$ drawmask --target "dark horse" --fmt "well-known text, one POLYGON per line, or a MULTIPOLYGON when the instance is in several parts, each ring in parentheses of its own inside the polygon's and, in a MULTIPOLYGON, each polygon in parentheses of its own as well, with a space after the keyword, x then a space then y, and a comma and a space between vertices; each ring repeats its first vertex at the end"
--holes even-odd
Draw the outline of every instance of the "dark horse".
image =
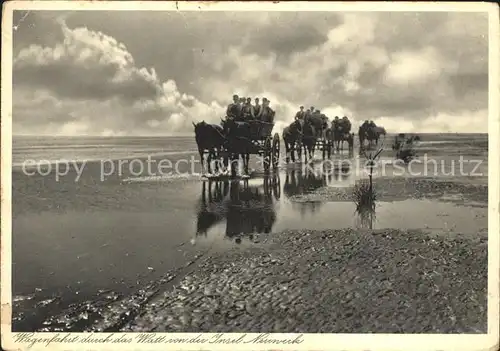
POLYGON ((369 147, 373 145, 373 144, 377 145, 379 141, 381 135, 386 135, 386 131, 385 128, 374 125, 371 126, 369 125, 364 124, 360 126, 358 134, 360 142, 360 148, 361 150, 364 146, 364 141, 368 139, 368 145, 369 147))
POLYGON ((307 162, 308 157, 312 159, 314 155, 317 138, 316 130, 314 126, 310 120, 306 119, 302 128, 302 145, 304 149, 304 157, 307 162))
POLYGON ((236 176, 236 163, 241 155, 243 163, 244 172, 247 176, 249 172, 249 154, 255 152, 255 148, 251 141, 251 128, 249 123, 237 121, 231 118, 222 121, 222 127, 224 131, 224 135, 226 136, 226 143, 225 145, 231 159, 231 172, 233 177, 236 176))
POLYGON ((297 151, 299 159, 301 158, 301 148, 302 130, 302 126, 301 121, 297 119, 284 129, 282 133, 282 137, 285 145, 286 157, 287 164, 290 160, 290 154, 292 162, 295 162, 295 151, 297 151))
POLYGON ((333 132, 334 146, 338 152, 342 150, 343 150, 344 141, 348 143, 349 149, 351 151, 353 147, 353 137, 351 133, 350 132, 350 128, 345 128, 347 127, 341 124, 343 123, 339 123, 337 124, 332 126, 333 132))
MULTIPOLYGON (((197 145, 201 163, 202 171, 203 175, 205 172, 205 166, 204 157, 205 151, 208 151, 207 165, 208 167, 208 173, 212 174, 211 167, 211 163, 213 159, 219 160, 220 152, 224 147, 226 140, 223 129, 221 126, 213 124, 209 124, 204 121, 197 123, 198 124, 193 123, 195 134, 195 138, 197 145)), ((218 169, 218 165, 216 162, 216 169, 218 169)))

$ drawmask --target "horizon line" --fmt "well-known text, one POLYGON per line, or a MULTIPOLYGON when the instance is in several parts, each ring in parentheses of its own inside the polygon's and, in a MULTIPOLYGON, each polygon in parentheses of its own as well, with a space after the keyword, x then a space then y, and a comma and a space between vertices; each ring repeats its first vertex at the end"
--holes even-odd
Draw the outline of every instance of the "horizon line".
MULTIPOLYGON (((146 134, 119 135, 112 135, 90 134, 67 135, 53 134, 14 134, 13 132, 12 137, 68 137, 66 138, 75 137, 104 137, 102 138, 111 137, 124 137, 122 138, 131 137, 185 137, 194 136, 194 133, 163 134, 156 135, 146 134)), ((389 132, 386 134, 489 134, 489 132, 389 132)))

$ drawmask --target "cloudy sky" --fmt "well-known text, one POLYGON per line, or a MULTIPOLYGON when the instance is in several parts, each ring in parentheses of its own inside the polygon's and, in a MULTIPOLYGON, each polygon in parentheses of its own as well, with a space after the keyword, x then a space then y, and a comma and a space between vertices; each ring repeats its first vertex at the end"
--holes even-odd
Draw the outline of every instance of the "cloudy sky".
POLYGON ((276 111, 277 130, 289 123, 300 105, 315 106, 332 118, 336 115, 348 115, 356 126, 365 119, 372 119, 390 132, 487 132, 488 74, 488 30, 487 13, 407 12, 351 13, 329 12, 230 12, 44 11, 16 11, 14 15, 13 49, 13 126, 15 134, 88 135, 154 135, 192 132, 192 121, 219 121, 234 93, 254 97, 267 97, 276 111))

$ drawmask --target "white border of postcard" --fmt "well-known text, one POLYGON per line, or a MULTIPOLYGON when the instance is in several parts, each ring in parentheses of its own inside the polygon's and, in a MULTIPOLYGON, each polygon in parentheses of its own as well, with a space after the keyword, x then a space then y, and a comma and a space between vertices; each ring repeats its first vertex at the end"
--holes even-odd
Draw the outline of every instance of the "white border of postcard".
MULTIPOLYGON (((12 34, 13 10, 116 10, 229 11, 263 10, 268 11, 434 11, 457 12, 481 12, 489 14, 489 176, 488 297, 488 334, 303 334, 301 344, 216 344, 177 344, 153 343, 149 344, 127 343, 50 343, 48 347, 43 341, 30 346, 31 350, 45 349, 58 350, 133 350, 143 349, 154 350, 173 349, 184 350, 203 349, 232 350, 236 348, 243 350, 392 350, 478 350, 497 349, 499 334, 499 187, 499 64, 499 9, 494 3, 394 2, 286 2, 279 3, 263 2, 159 2, 111 1, 107 2, 87 1, 12 1, 3 4, 2 23, 2 60, 1 159, 1 277, 1 338, 3 350, 28 349, 28 345, 13 342, 17 333, 11 332, 11 228, 11 206, 12 90, 5 87, 12 87, 12 34)), ((34 333, 34 337, 49 340, 58 334, 61 338, 65 333, 34 333)), ((172 339, 178 337, 196 337, 200 333, 178 334, 167 334, 172 339)), ((71 333, 71 336, 88 336, 90 333, 71 333)), ((228 333, 228 337, 232 336, 237 338, 242 334, 228 333)), ((126 337, 134 338, 137 333, 127 333, 126 337)), ((117 338, 125 333, 114 333, 113 338, 117 338)), ((111 333, 99 333, 99 337, 105 337, 111 333)), ((282 334, 290 338, 296 334, 282 334)), ((211 336, 204 334, 206 340, 211 336)))

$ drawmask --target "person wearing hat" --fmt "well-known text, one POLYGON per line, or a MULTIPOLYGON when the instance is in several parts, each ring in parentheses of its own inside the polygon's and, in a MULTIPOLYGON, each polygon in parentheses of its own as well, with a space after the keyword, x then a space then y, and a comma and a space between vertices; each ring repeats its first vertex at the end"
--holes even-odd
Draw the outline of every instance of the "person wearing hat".
POLYGON ((269 111, 268 102, 267 98, 264 97, 262 100, 262 105, 258 116, 256 118, 262 121, 267 121, 269 111))
POLYGON ((261 106, 259 102, 259 98, 257 96, 254 101, 255 101, 254 110, 254 115, 257 117, 258 116, 260 112, 261 106))
POLYGON ((312 118, 312 114, 314 111, 314 107, 311 107, 307 110, 306 111, 304 115, 304 120, 306 121, 310 119, 311 116, 312 118))
POLYGON ((237 103, 238 108, 238 112, 236 116, 235 115, 235 120, 237 121, 241 121, 242 119, 242 112, 245 101, 245 98, 243 97, 239 97, 237 103))
POLYGON ((261 117, 264 122, 273 123, 275 114, 275 112, 270 106, 270 101, 266 98, 264 98, 263 101, 263 109, 264 113, 262 117, 261 117))
POLYGON ((265 97, 262 99, 262 103, 259 110, 258 115, 257 113, 256 117, 258 120, 262 120, 264 115, 265 115, 266 111, 265 112, 266 108, 265 107, 267 99, 265 97))
POLYGON ((338 130, 338 128, 340 125, 340 120, 338 116, 335 116, 334 120, 332 122, 332 126, 334 130, 338 130))
POLYGON ((245 104, 243 105, 242 114, 243 120, 246 121, 253 119, 255 119, 254 109, 251 103, 251 99, 249 96, 246 100, 245 104))
POLYGON ((295 116, 295 120, 299 120, 303 121, 304 119, 305 112, 304 111, 304 106, 300 106, 299 110, 296 114, 295 116))
POLYGON ((233 101, 232 103, 228 105, 226 112, 226 116, 233 119, 238 117, 240 113, 239 98, 237 94, 233 95, 233 101))

